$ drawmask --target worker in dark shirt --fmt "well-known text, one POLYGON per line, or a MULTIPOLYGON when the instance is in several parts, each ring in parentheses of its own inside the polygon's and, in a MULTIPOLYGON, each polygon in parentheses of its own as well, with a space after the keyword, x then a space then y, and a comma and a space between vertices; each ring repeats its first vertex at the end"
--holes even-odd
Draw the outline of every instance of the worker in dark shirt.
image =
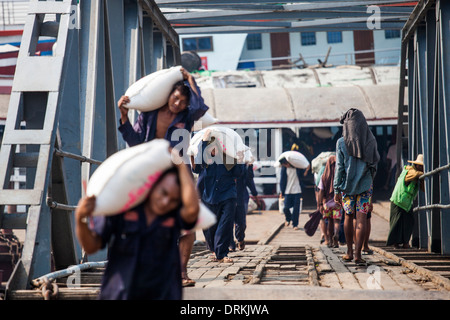
MULTIPOLYGON (((150 141, 156 138, 167 139, 174 148, 180 141, 174 138, 179 138, 179 135, 172 135, 176 129, 185 129, 187 133, 190 133, 195 121, 199 120, 206 112, 209 109, 202 98, 200 89, 197 85, 193 76, 182 68, 181 70, 185 80, 176 83, 173 88, 168 98, 168 102, 160 108, 152 111, 141 112, 133 127, 129 121, 127 104, 131 100, 126 96, 122 96, 118 103, 121 115, 119 130, 122 134, 124 140, 131 146, 150 141)), ((186 145, 186 149, 189 145, 189 141, 183 141, 186 145)))
POLYGON ((229 246, 233 236, 233 229, 234 219, 237 202, 236 177, 238 178, 244 173, 244 164, 227 163, 230 161, 213 161, 209 156, 223 160, 224 155, 216 142, 211 142, 211 130, 206 130, 201 144, 199 144, 199 148, 193 169, 195 173, 202 175, 203 190, 201 199, 210 210, 216 215, 217 223, 204 232, 206 241, 210 250, 214 251, 216 260, 220 262, 233 262, 232 259, 228 258, 229 246))
POLYGON ((108 263, 104 274, 99 298, 109 300, 153 299, 178 300, 182 298, 181 264, 178 243, 179 236, 182 229, 190 229, 194 227, 198 217, 199 209, 199 203, 191 173, 185 163, 181 163, 166 171, 153 186, 147 198, 140 204, 128 211, 108 217, 102 216, 94 217, 92 226, 88 226, 86 218, 91 216, 95 206, 96 200, 95 196, 82 198, 79 203, 75 214, 76 228, 76 234, 81 245, 87 254, 92 254, 105 247, 109 246, 108 263))
MULTIPOLYGON (((182 152, 188 148, 189 144, 189 136, 195 121, 199 120, 206 112, 209 109, 202 98, 200 89, 197 85, 193 76, 187 72, 184 68, 180 68, 184 81, 177 82, 173 87, 172 91, 169 95, 167 103, 159 109, 140 113, 133 127, 128 119, 128 109, 126 106, 129 101, 129 97, 125 96, 121 97, 118 103, 121 115, 121 124, 118 129, 129 146, 134 146, 141 143, 150 141, 156 138, 165 139, 169 141, 171 146, 177 148, 182 152)), ((180 239, 179 245, 182 258, 182 268, 183 286, 192 286, 196 283, 187 276, 187 266, 194 242, 195 238, 195 233, 186 233, 180 239)), ((183 159, 188 164, 189 160, 183 159)))

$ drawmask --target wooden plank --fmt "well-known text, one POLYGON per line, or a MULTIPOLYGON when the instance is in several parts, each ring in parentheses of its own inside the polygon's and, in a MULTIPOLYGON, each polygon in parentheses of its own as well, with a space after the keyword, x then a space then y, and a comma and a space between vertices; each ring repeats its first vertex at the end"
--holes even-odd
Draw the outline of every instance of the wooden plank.
POLYGON ((359 283, 344 263, 342 263, 338 256, 333 253, 330 248, 322 247, 322 250, 327 259, 328 262, 333 269, 339 279, 343 289, 362 289, 359 283))

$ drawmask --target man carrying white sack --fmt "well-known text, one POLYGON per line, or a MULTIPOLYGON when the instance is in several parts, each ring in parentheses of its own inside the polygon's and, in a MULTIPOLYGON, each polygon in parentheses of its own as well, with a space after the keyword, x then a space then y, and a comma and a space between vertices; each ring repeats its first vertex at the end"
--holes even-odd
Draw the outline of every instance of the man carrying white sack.
POLYGON ((179 250, 177 244, 179 235, 182 229, 188 230, 194 227, 199 213, 199 203, 191 173, 186 165, 181 163, 164 172, 156 182, 144 202, 127 211, 117 215, 98 217, 94 226, 91 230, 85 220, 93 214, 96 202, 95 196, 82 198, 79 203, 75 214, 76 224, 76 235, 86 253, 91 254, 108 245, 109 246, 108 263, 103 277, 100 295, 99 299, 112 300, 131 300, 135 299, 144 300, 181 300, 182 296, 180 261, 179 250))
POLYGON ((203 185, 201 198, 204 204, 216 215, 217 223, 203 232, 209 249, 214 252, 215 257, 214 261, 229 263, 234 261, 228 257, 229 246, 233 238, 233 228, 237 202, 237 198, 236 179, 242 176, 246 167, 236 159, 227 159, 226 155, 219 146, 214 137, 211 137, 211 130, 207 129, 203 135, 202 142, 198 147, 198 152, 193 167, 193 171, 202 176, 203 181, 203 185))
POLYGON ((296 168, 289 163, 285 158, 281 158, 280 162, 282 166, 280 176, 280 190, 281 192, 280 197, 284 197, 285 199, 284 207, 283 211, 285 215, 285 226, 288 226, 292 220, 292 226, 295 230, 299 230, 298 226, 301 207, 301 199, 302 195, 301 182, 301 173, 300 169, 296 168), (290 209, 292 208, 292 214, 290 209))
MULTIPOLYGON (((156 138, 160 138, 168 140, 173 148, 181 143, 186 145, 181 149, 186 151, 190 141, 184 141, 183 137, 187 137, 195 122, 203 116, 209 108, 204 102, 200 90, 195 81, 194 77, 181 67, 181 69, 184 81, 177 82, 173 87, 166 104, 160 108, 155 110, 140 113, 133 127, 129 121, 127 104, 130 101, 128 96, 122 96, 118 103, 121 114, 121 124, 118 129, 129 146, 134 146, 141 143, 150 141, 156 138), (184 130, 184 134, 174 135, 175 130, 184 130), (173 140, 171 139, 178 137, 178 139, 173 140)), ((179 244, 182 263, 182 270, 183 286, 191 286, 195 285, 195 281, 191 280, 187 275, 187 265, 192 249, 195 238, 195 233, 182 236, 179 244)))
MULTIPOLYGON (((195 81, 194 77, 181 67, 184 80, 175 83, 165 105, 158 109, 140 113, 134 125, 129 122, 127 104, 131 100, 126 96, 122 96, 118 103, 121 114, 121 124, 118 129, 129 146, 133 146, 141 143, 150 141, 156 138, 166 139, 170 142, 172 147, 178 146, 181 140, 171 140, 179 135, 172 135, 176 129, 184 129, 188 132, 190 132, 195 122, 203 116, 209 108, 204 102, 200 90, 195 81)), ((189 141, 183 141, 186 145, 186 150, 189 145, 189 141)))

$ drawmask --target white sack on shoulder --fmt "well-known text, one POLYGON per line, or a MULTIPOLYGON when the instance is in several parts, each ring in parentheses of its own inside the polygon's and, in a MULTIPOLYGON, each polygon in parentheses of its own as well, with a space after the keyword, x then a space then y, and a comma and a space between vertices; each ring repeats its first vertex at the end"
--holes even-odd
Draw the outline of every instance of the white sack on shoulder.
POLYGON ((194 127, 193 125, 192 131, 197 131, 201 130, 218 122, 218 119, 214 118, 210 113, 206 112, 201 118, 194 122, 194 127))
POLYGON ((279 167, 280 165, 280 161, 283 157, 284 158, 294 167, 300 169, 306 169, 309 165, 310 164, 306 157, 301 153, 296 151, 286 151, 281 154, 278 158, 274 165, 275 167, 279 167))
POLYGON ((209 228, 214 225, 217 221, 215 214, 211 211, 201 202, 199 203, 200 207, 198 216, 197 221, 195 225, 192 229, 188 230, 182 230, 181 234, 183 235, 187 235, 188 234, 193 233, 199 230, 205 230, 209 228))
POLYGON ((87 196, 96 195, 96 206, 92 215, 114 215, 125 211, 141 203, 147 196, 151 188, 164 171, 168 170, 173 165, 169 149, 169 142, 162 139, 158 139, 119 151, 107 158, 95 171, 89 180, 86 192, 87 196))
POLYGON ((175 66, 168 69, 165 69, 154 72, 138 80, 128 88, 124 95, 129 97, 130 101, 126 106, 128 108, 137 110, 143 112, 155 110, 163 106, 167 103, 170 94, 175 83, 184 79, 181 70, 181 66, 175 66))
POLYGON ((219 146, 224 153, 233 158, 238 159, 238 154, 241 153, 243 157, 245 153, 249 148, 244 143, 242 139, 239 134, 232 129, 225 127, 211 126, 196 133, 191 140, 190 145, 186 154, 196 156, 198 151, 199 144, 202 142, 204 134, 208 129, 211 130, 211 137, 214 137, 219 146))
POLYGON ((203 230, 207 229, 212 226, 216 223, 216 218, 215 214, 211 211, 201 202, 200 203, 200 208, 197 221, 194 230, 203 230))

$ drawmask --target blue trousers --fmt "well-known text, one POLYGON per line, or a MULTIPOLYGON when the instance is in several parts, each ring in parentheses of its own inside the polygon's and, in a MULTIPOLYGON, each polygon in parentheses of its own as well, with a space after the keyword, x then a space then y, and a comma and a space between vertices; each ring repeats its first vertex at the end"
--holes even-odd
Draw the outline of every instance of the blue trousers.
POLYGON ((217 221, 215 225, 204 231, 205 239, 210 250, 215 252, 216 258, 219 260, 227 256, 229 251, 229 245, 233 238, 233 230, 236 208, 236 198, 231 198, 218 203, 219 204, 211 204, 205 203, 206 206, 216 215, 217 221))
MULTIPOLYGON (((244 241, 245 237, 246 225, 246 216, 248 209, 248 201, 245 202, 247 203, 243 203, 237 204, 236 209, 234 224, 235 232, 235 237, 238 242, 244 241)), ((234 241, 232 237, 230 244, 230 248, 234 250, 236 246, 234 241)))
POLYGON ((300 203, 301 193, 297 193, 299 194, 285 194, 284 206, 284 210, 283 211, 285 215, 285 218, 287 222, 292 222, 293 227, 297 227, 299 222, 300 207, 300 203), (292 214, 290 210, 292 207, 293 209, 292 214))

